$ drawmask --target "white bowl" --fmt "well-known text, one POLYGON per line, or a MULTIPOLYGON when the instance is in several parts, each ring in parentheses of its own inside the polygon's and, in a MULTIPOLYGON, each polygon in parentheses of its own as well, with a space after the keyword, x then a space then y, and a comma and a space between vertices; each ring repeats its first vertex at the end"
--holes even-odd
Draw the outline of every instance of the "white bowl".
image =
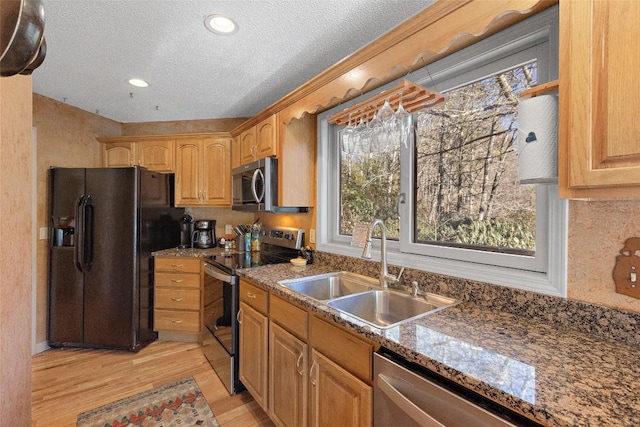
POLYGON ((299 267, 304 266, 307 264, 307 260, 304 258, 302 258, 298 257, 300 258, 295 258, 290 260, 291 264, 292 264, 299 267))

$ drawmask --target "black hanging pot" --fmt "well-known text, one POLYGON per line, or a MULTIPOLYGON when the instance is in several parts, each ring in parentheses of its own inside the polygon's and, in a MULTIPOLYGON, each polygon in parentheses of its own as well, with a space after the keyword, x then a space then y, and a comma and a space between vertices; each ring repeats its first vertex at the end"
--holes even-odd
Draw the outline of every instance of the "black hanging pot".
POLYGON ((44 40, 44 7, 41 0, 0 0, 0 76, 10 76, 21 73, 29 74, 43 62, 46 51, 46 44, 44 40))

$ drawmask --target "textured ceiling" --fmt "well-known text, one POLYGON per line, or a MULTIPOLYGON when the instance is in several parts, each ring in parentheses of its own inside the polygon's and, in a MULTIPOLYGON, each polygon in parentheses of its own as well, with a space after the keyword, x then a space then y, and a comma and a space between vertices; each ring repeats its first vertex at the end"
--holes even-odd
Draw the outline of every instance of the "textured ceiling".
POLYGON ((47 55, 43 65, 33 73, 34 92, 120 122, 136 122, 248 117, 256 114, 308 80, 425 8, 433 0, 231 0, 227 1, 175 0, 43 0, 46 18, 47 55), (203 22, 204 16, 220 12, 239 22, 239 30, 234 36, 220 36, 207 31, 203 22), (137 88, 128 84, 129 78, 140 78, 149 82, 149 88, 137 88))

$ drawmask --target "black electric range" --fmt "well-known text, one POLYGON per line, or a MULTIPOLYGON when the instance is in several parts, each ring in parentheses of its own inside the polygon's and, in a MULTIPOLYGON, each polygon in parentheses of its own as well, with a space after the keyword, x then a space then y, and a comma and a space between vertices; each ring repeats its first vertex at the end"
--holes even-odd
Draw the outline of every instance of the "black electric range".
POLYGON ((299 249, 284 248, 280 246, 261 243, 260 251, 249 252, 233 250, 207 257, 209 261, 217 267, 230 274, 235 274, 237 269, 249 268, 273 264, 285 263, 289 262, 291 258, 295 258, 299 256, 299 249))
POLYGON ((260 250, 251 252, 237 251, 225 251, 209 257, 204 261, 204 274, 205 298, 204 317, 205 335, 203 339, 203 349, 206 357, 230 393, 234 394, 244 389, 239 379, 239 325, 238 320, 239 304, 239 281, 236 273, 237 269, 254 267, 277 263, 286 263, 297 256, 304 243, 304 233, 302 229, 274 227, 262 229, 260 237, 260 250))
POLYGON ((254 267, 289 262, 291 258, 295 258, 299 256, 300 250, 304 245, 304 230, 300 229, 285 227, 268 227, 262 229, 260 233, 260 250, 250 252, 234 250, 227 251, 214 255, 208 257, 209 262, 229 274, 234 274, 237 269, 254 267))

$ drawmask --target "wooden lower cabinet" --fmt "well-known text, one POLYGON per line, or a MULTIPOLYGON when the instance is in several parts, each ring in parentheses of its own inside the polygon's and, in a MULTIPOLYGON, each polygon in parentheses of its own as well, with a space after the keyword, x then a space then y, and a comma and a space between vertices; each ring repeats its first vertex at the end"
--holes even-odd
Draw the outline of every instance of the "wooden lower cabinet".
POLYGON ((159 332, 159 339, 181 340, 190 342, 201 341, 203 328, 203 280, 201 272, 201 260, 197 258, 163 257, 155 257, 154 262, 154 330, 159 332))
POLYGON ((241 279, 240 284, 240 379, 258 403, 267 413, 276 426, 282 427, 327 426, 372 426, 372 358, 374 347, 372 343, 312 314, 300 307, 241 279))
POLYGON ((313 427, 328 426, 357 427, 372 426, 372 421, 373 394, 372 387, 359 379, 316 350, 312 348, 310 376, 310 417, 309 426, 313 427))
POLYGON ((267 386, 268 368, 267 370, 268 356, 268 317, 260 313, 245 302, 241 301, 240 305, 239 320, 240 324, 239 339, 239 361, 240 369, 239 376, 241 381, 262 409, 268 412, 267 402, 268 392, 267 386))
POLYGON ((290 333, 274 322, 270 322, 269 339, 269 408, 268 413, 273 422, 278 426, 303 426, 307 424, 308 368, 308 353, 307 344, 290 333))

